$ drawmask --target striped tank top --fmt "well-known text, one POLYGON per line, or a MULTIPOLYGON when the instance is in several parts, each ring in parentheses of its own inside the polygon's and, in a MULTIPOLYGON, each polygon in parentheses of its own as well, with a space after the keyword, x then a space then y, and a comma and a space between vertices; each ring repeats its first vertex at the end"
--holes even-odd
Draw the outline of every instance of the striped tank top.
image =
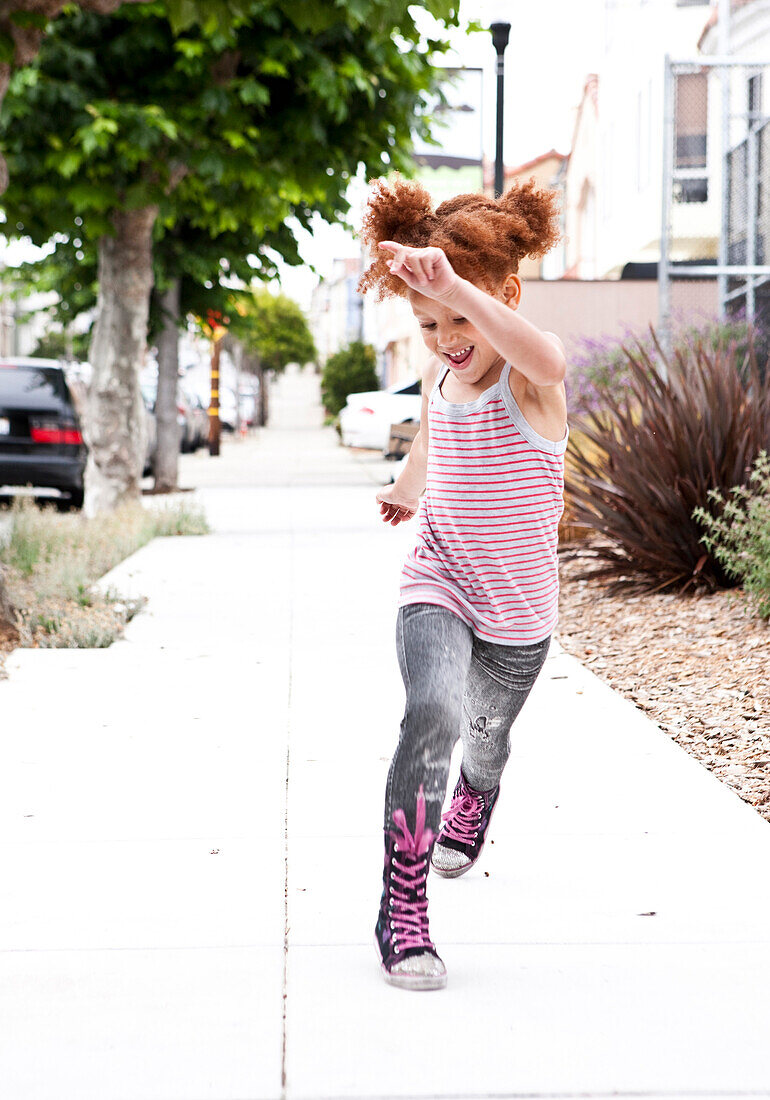
POLYGON ((509 387, 510 364, 505 364, 498 382, 470 403, 449 403, 440 390, 449 367, 440 372, 430 396, 428 411, 429 435, 427 478, 416 545, 408 555, 402 571, 399 606, 418 603, 437 604, 454 612, 483 640, 502 645, 529 645, 550 636, 557 621, 558 589, 557 546, 559 520, 563 510, 564 457, 569 431, 559 443, 542 438, 526 421, 509 387))

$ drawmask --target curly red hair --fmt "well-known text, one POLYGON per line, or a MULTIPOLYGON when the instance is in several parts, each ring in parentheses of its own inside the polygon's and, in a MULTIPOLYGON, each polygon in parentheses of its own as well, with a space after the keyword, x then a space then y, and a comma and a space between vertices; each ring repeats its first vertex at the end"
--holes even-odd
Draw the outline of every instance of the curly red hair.
POLYGON ((359 281, 358 291, 375 290, 377 299, 406 295, 407 285, 387 268, 388 255, 377 254, 379 241, 389 240, 415 247, 438 247, 443 250, 457 274, 478 285, 497 287, 510 272, 517 272, 520 259, 545 255, 559 239, 557 192, 546 188, 538 189, 534 179, 513 186, 498 199, 474 193, 462 194, 441 203, 434 211, 429 193, 420 183, 396 178, 390 182, 382 179, 374 180, 362 223, 362 238, 375 257, 359 281))

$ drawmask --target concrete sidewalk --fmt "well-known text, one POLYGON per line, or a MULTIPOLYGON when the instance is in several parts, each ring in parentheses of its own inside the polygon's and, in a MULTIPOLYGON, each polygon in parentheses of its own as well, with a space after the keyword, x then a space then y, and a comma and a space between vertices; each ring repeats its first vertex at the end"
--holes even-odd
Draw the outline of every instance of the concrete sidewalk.
POLYGON ((261 1098, 770 1097, 770 827, 621 697, 556 647, 518 723, 492 837, 479 866, 459 881, 431 879, 431 931, 450 972, 446 991, 414 995, 384 985, 371 942, 380 890, 382 799, 404 699, 393 642, 398 574, 415 527, 381 525, 372 496, 388 469, 373 456, 347 453, 320 424, 314 376, 287 375, 274 398, 275 427, 246 443, 228 442, 219 460, 187 455, 183 480, 196 484, 216 533, 202 538, 157 540, 117 568, 107 581, 150 599, 121 642, 104 651, 16 651, 0 689, 0 1097, 4 1100, 257 1100, 261 1098))

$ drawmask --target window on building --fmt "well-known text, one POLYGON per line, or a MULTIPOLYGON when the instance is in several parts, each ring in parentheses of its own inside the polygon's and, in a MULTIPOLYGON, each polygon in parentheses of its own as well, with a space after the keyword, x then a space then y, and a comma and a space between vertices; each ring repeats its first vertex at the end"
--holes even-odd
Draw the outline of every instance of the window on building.
POLYGON ((706 168, 707 138, 708 91, 707 76, 704 72, 695 74, 681 74, 676 77, 675 148, 675 168, 706 168))
POLYGON ((697 203, 708 201, 708 180, 704 177, 698 178, 687 178, 674 181, 674 201, 684 203, 697 203))
POLYGON ((676 76, 675 137, 675 152, 674 161, 676 202, 706 202, 708 197, 707 166, 708 84, 707 73, 686 73, 676 76))
POLYGON ((747 107, 750 122, 757 122, 762 116, 762 74, 758 73, 749 77, 747 83, 747 107))

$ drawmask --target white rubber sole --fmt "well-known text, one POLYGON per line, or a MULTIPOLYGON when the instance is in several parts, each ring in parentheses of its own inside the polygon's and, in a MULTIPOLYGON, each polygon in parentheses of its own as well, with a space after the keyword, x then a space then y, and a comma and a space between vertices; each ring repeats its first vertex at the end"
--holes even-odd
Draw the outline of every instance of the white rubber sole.
POLYGON ((447 974, 430 976, 426 975, 393 974, 388 971, 382 962, 378 942, 375 934, 374 941, 375 949, 382 973, 387 983, 398 988, 414 991, 427 991, 445 988, 447 983, 447 974))

